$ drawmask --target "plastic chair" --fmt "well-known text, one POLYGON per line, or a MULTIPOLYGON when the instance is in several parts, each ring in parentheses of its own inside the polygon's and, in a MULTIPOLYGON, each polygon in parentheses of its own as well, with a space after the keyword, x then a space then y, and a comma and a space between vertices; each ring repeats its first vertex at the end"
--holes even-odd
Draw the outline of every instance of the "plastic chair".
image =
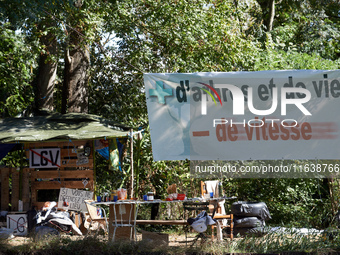
POLYGON ((104 216, 103 218, 100 214, 99 216, 97 212, 98 207, 95 206, 90 204, 91 202, 95 202, 92 200, 87 200, 83 201, 85 202, 88 212, 90 220, 90 223, 89 230, 92 224, 93 226, 93 223, 98 222, 98 227, 97 232, 99 229, 101 223, 104 227, 107 234, 108 232, 108 224, 105 212, 105 210, 101 210, 104 212, 104 216))

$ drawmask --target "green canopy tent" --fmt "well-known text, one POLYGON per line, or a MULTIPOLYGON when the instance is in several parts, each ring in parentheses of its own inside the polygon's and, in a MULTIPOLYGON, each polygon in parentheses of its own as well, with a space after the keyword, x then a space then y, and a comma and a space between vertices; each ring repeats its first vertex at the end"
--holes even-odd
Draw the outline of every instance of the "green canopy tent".
POLYGON ((64 114, 56 114, 51 115, 22 118, 10 118, 0 119, 0 143, 26 143, 30 142, 59 141, 77 140, 100 139, 120 137, 127 137, 130 132, 130 127, 125 126, 108 120, 95 115, 74 113, 64 114))

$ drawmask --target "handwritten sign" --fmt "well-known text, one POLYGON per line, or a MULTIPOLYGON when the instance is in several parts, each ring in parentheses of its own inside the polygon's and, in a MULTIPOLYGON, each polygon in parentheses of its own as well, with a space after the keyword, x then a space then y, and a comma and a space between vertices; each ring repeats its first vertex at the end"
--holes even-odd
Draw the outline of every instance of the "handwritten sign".
POLYGON ((61 188, 60 190, 58 202, 58 208, 66 210, 83 211, 87 211, 86 206, 84 202, 84 200, 92 200, 93 198, 93 192, 91 191, 80 190, 74 189, 65 188, 61 188))

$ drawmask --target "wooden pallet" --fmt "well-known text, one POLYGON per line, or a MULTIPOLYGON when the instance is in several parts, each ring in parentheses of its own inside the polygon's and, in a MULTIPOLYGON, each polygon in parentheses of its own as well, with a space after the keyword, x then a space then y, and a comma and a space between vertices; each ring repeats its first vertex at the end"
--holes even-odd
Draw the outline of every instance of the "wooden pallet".
POLYGON ((66 188, 79 189, 87 188, 90 190, 94 190, 94 175, 93 142, 84 140, 85 141, 59 142, 49 142, 25 144, 26 155, 29 159, 30 149, 55 148, 60 148, 60 153, 61 157, 60 168, 55 168, 29 169, 30 173, 31 191, 31 199, 32 205, 41 208, 45 201, 38 201, 38 190, 58 190, 62 187, 66 188), (84 160, 78 158, 78 153, 82 151, 85 145, 88 145, 91 149, 90 156, 84 160), (87 183, 83 182, 85 179, 87 183))

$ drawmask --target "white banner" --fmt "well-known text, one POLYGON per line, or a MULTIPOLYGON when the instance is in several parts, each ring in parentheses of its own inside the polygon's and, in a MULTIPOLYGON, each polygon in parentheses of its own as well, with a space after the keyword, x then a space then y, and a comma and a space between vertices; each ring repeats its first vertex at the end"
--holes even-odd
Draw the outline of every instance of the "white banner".
POLYGON ((174 74, 145 74, 144 78, 154 160, 254 160, 293 159, 340 159, 340 153, 339 124, 338 109, 340 109, 340 70, 331 71, 309 70, 293 70, 291 71, 271 71, 249 72, 174 74))

